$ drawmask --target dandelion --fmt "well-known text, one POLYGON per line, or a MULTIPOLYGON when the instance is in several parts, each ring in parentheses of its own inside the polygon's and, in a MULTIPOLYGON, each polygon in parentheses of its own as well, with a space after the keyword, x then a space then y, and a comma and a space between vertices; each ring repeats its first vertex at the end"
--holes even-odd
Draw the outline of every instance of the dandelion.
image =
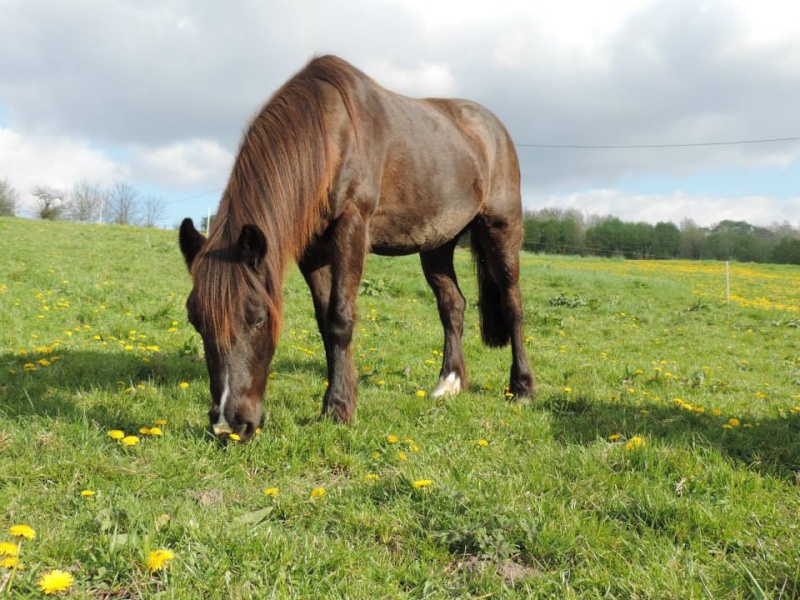
POLYGON ((563 391, 566 393, 570 393, 572 392, 572 388, 567 386, 563 388, 563 391))
POLYGON ((240 441, 240 439, 241 439, 239 435, 235 433, 231 433, 228 438, 232 441, 240 441))
POLYGON ((414 489, 420 489, 431 486, 433 482, 429 479, 423 479, 421 480, 413 481, 412 486, 414 489))
POLYGON ((7 556, 0 559, 0 568, 9 569, 22 569, 22 564, 17 556, 7 556))
POLYGON ((372 454, 372 458, 375 460, 377 460, 381 458, 382 456, 383 455, 379 452, 375 452, 372 454))
POLYGON ((711 410, 713 415, 718 417, 721 416, 722 411, 718 408, 715 408, 711 410))
POLYGON ((477 445, 481 447, 485 447, 489 446, 489 441, 485 439, 481 439, 477 441, 477 445))
POLYGON ((168 424, 168 421, 169 420, 161 418, 163 419, 159 419, 155 420, 155 425, 160 426, 164 426, 168 424))
POLYGON ((149 430, 149 435, 152 436, 158 437, 163 435, 162 429, 160 427, 154 426, 156 427, 151 427, 149 430))
POLYGON ((126 436, 121 439, 121 443, 126 446, 133 446, 139 443, 139 438, 135 436, 131 435, 127 436, 126 436))
POLYGON ((139 433, 142 435, 150 435, 151 431, 150 428, 146 427, 142 427, 139 429, 139 433))
POLYGON ((124 438, 125 436, 124 431, 115 429, 113 430, 108 431, 107 435, 111 438, 115 440, 120 440, 124 438))
POLYGON ((625 448, 629 451, 642 447, 646 445, 645 439, 639 436, 635 436, 626 443, 625 448))
POLYGON ((729 423, 724 423, 722 426, 724 429, 729 430, 733 429, 733 426, 729 423))
POLYGON ((416 391, 416 396, 420 398, 422 398, 426 397, 426 392, 423 390, 420 390, 416 391))
POLYGON ((175 554, 169 549, 157 549, 149 553, 147 561, 147 566, 151 573, 154 573, 166 568, 169 562, 175 558, 175 554))
POLYGON ((12 536, 20 538, 31 540, 36 537, 36 533, 30 526, 22 524, 18 524, 10 527, 8 531, 12 536))
POLYGON ((608 436, 608 440, 612 442, 618 441, 622 438, 622 434, 616 433, 608 436))
POLYGON ((83 497, 91 497, 95 496, 96 492, 92 490, 87 489, 80 491, 80 495, 83 497))
POLYGON ((187 389, 190 385, 188 382, 184 381, 183 381, 179 383, 178 386, 181 389, 187 389))
POLYGON ((365 480, 366 481, 371 483, 376 481, 380 478, 377 474, 369 473, 371 474, 366 474, 364 478, 365 480))
POLYGON ((401 461, 405 461, 407 460, 407 456, 405 452, 401 451, 398 454, 398 459, 401 461))
POLYGON ((55 569, 40 576, 37 582, 42 592, 46 595, 51 595, 58 592, 64 591, 71 587, 73 583, 73 578, 71 574, 65 571, 59 569, 55 569))
POLYGON ((388 435, 386 439, 389 444, 396 444, 399 440, 397 436, 391 434, 389 435, 388 435))
POLYGON ((735 418, 731 418, 728 422, 732 427, 738 427, 741 423, 739 419, 735 418))
POLYGON ((19 552, 19 548, 17 544, 10 542, 4 541, 0 543, 0 556, 7 557, 14 557, 18 556, 19 552))
POLYGON ((324 497, 326 494, 326 490, 322 487, 318 487, 311 490, 310 496, 312 499, 316 499, 324 497))
POLYGON ((279 495, 279 489, 276 487, 270 487, 263 490, 264 495, 269 496, 267 497, 277 498, 279 495))

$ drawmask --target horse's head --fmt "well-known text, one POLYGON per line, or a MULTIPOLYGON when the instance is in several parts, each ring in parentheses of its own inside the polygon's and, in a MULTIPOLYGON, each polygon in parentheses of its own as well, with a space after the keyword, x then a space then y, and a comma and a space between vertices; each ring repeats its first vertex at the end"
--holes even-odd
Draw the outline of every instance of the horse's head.
POLYGON ((277 315, 270 314, 273 305, 265 287, 263 267, 267 244, 264 234, 254 225, 243 225, 236 241, 228 247, 209 248, 205 237, 196 230, 191 219, 185 219, 181 225, 179 239, 181 249, 195 284, 187 300, 188 319, 202 337, 210 381, 211 403, 209 414, 211 431, 218 436, 237 434, 243 442, 252 437, 263 420, 262 398, 266 387, 268 370, 275 348, 277 315))

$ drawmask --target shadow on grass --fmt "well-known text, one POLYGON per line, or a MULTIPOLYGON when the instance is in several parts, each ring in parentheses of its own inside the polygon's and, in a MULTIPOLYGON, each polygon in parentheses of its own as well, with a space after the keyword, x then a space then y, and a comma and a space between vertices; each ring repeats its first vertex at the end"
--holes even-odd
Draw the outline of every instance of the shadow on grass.
POLYGON ((639 435, 651 440, 690 447, 710 448, 745 464, 752 470, 786 479, 796 479, 800 470, 800 413, 793 414, 787 410, 785 416, 755 418, 745 414, 713 414, 709 407, 702 414, 670 404, 644 403, 633 405, 618 403, 594 401, 585 397, 566 398, 562 393, 534 400, 530 408, 547 410, 552 416, 552 430, 555 441, 565 444, 588 445, 616 433, 628 438, 639 435), (723 426, 733 418, 738 419, 738 424, 729 428, 723 426))
MULTIPOLYGON (((208 408, 208 379, 205 362, 202 358, 174 353, 157 353, 147 356, 147 362, 140 356, 126 352, 60 349, 52 354, 19 356, 10 352, 0 356, 0 416, 10 419, 31 417, 58 418, 77 421, 89 418, 104 428, 121 428, 135 431, 141 424, 140 414, 142 400, 129 392, 142 385, 149 389, 155 389, 168 401, 170 396, 181 393, 180 382, 189 382, 196 388, 203 389, 202 402, 198 402, 198 412, 204 416, 208 408), (90 403, 85 400, 87 396, 96 396, 90 403)), ((316 378, 325 378, 325 364, 279 359, 272 366, 279 372, 300 373, 316 378)), ((200 427, 193 435, 207 437, 206 427, 200 427)), ((152 395, 145 402, 152 403, 152 395)))

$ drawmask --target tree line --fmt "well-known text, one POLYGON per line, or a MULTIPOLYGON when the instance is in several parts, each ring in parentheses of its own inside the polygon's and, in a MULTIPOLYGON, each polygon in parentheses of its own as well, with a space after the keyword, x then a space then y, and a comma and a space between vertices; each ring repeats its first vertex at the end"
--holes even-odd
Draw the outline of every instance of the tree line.
POLYGON ((611 216, 585 216, 578 210, 545 209, 526 212, 524 216, 524 250, 541 253, 616 256, 634 259, 666 259, 679 258, 688 259, 731 260, 746 262, 800 264, 800 231, 787 222, 774 224, 768 227, 755 226, 743 221, 724 220, 710 227, 701 227, 690 219, 684 219, 679 226, 671 222, 660 222, 654 225, 643 222, 626 222, 611 216))
MULTIPOLYGON (((33 211, 36 217, 47 220, 65 219, 80 222, 108 223, 154 227, 166 217, 166 204, 162 197, 154 195, 144 195, 131 185, 125 182, 117 182, 105 188, 97 184, 86 182, 78 182, 69 189, 61 189, 43 185, 35 186, 31 191, 34 201, 33 211)), ((0 179, 0 216, 11 216, 19 213, 19 192, 11 186, 7 179, 0 179)))

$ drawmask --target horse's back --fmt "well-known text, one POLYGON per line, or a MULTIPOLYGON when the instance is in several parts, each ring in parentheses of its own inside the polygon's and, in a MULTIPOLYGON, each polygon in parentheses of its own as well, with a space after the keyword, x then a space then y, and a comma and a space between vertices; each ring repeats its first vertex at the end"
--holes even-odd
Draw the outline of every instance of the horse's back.
POLYGON ((355 202, 368 221, 370 242, 373 251, 388 254, 405 254, 435 248, 459 235, 478 215, 504 212, 521 215, 519 196, 519 169, 513 145, 505 128, 496 116, 480 104, 462 99, 414 99, 387 90, 359 71, 353 68, 349 94, 333 110, 336 144, 341 153, 338 170, 332 188, 333 211, 338 212, 345 202, 355 202))

